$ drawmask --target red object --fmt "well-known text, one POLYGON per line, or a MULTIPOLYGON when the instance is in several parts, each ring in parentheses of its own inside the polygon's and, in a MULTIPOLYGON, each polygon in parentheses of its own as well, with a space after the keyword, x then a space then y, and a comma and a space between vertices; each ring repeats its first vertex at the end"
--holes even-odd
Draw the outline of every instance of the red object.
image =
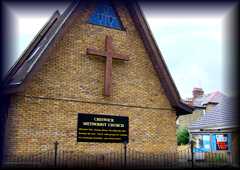
POLYGON ((112 37, 110 36, 106 36, 105 41, 105 51, 99 51, 95 49, 87 48, 87 54, 101 56, 106 58, 105 74, 104 89, 104 95, 106 96, 110 96, 111 94, 112 75, 112 59, 114 59, 125 60, 125 61, 129 60, 128 56, 123 55, 116 53, 114 53, 113 48, 112 41, 112 37))
POLYGON ((227 150, 228 148, 227 143, 225 142, 217 142, 218 150, 227 150))

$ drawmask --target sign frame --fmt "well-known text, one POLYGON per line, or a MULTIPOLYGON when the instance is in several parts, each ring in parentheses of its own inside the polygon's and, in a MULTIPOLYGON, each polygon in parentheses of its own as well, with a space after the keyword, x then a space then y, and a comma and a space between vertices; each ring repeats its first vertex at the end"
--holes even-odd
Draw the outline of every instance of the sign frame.
POLYGON ((78 113, 77 118, 77 143, 80 142, 84 142, 115 143, 128 143, 129 141, 129 118, 126 116, 120 116, 112 115, 100 114, 78 113))

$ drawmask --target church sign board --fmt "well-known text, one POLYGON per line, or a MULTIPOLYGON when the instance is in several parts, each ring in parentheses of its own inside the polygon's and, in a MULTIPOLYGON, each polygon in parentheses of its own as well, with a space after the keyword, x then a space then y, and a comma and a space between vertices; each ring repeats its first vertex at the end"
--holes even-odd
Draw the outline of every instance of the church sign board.
POLYGON ((96 142, 117 143, 128 143, 128 117, 119 116, 105 115, 88 114, 78 113, 77 142, 96 142))

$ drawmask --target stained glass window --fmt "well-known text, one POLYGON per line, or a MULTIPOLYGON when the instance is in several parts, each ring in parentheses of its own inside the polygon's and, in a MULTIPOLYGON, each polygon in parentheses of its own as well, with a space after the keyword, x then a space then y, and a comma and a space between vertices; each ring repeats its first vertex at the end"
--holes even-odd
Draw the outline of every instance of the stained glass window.
POLYGON ((115 10, 112 6, 111 3, 107 0, 101 0, 103 1, 98 1, 98 2, 95 9, 94 10, 89 19, 89 23, 103 26, 111 28, 118 29, 122 30, 123 28, 121 21, 115 10))

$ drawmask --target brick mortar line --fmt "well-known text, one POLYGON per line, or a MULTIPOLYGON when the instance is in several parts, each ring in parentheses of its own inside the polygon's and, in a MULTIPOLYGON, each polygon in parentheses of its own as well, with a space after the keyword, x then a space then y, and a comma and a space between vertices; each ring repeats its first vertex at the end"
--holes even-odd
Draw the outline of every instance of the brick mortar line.
POLYGON ((30 98, 44 99, 53 100, 61 100, 71 102, 79 102, 84 103, 95 104, 106 105, 115 106, 130 107, 136 108, 149 109, 164 110, 168 110, 175 111, 174 109, 168 108, 160 108, 146 107, 142 106, 128 105, 121 104, 111 103, 97 102, 89 101, 85 101, 74 99, 66 98, 62 98, 46 97, 35 96, 23 95, 16 95, 19 96, 30 98))

